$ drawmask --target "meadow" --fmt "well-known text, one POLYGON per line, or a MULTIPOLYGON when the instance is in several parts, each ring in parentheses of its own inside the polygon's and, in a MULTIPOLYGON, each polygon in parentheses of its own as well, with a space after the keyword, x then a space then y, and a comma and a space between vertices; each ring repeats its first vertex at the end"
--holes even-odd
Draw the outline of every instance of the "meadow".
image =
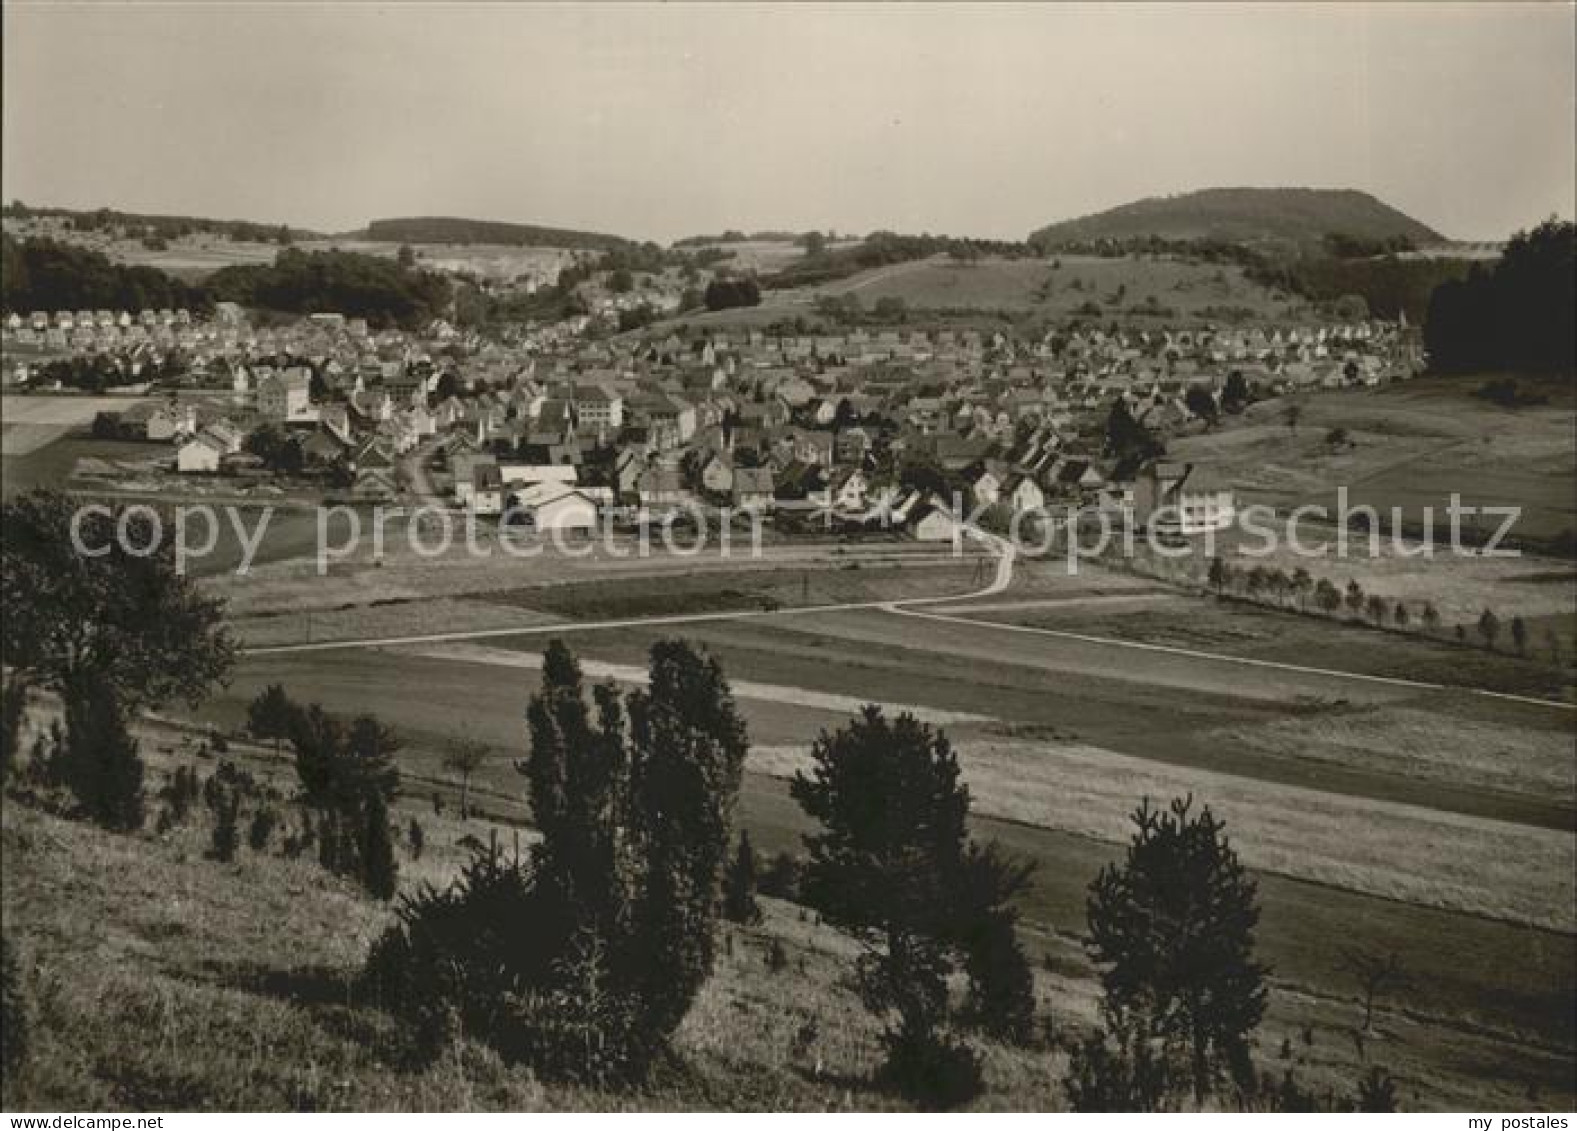
MULTIPOLYGON (((367 947, 392 915, 306 860, 244 849, 232 865, 205 859, 206 831, 200 819, 164 834, 114 835, 10 802, 3 813, 0 897, 32 1010, 35 1055, 5 1085, 9 1107, 553 1110, 701 1109, 879 1110, 904 1106, 868 1083, 880 1056, 873 1024, 847 982, 857 950, 852 941, 792 904, 764 897, 760 926, 724 925, 717 968, 679 1032, 674 1057, 640 1090, 611 1092, 541 1081, 459 1034, 430 1061, 417 1056, 411 1035, 353 984, 367 947)), ((1573 991, 1571 937, 1263 873, 1260 953, 1274 965, 1270 1009, 1255 1044, 1264 1071, 1295 1070, 1304 1085, 1345 1097, 1366 1063, 1384 1063, 1398 1080, 1405 1107, 1423 1110, 1572 1103, 1570 1020, 1559 1006, 1573 991), (1359 925, 1352 941, 1398 948, 1428 992, 1381 1002, 1376 1028, 1359 1041, 1356 990, 1328 936, 1308 924, 1336 921, 1359 925)), ((1060 1044, 1094 1023, 1095 986, 1078 942, 1083 886, 1117 848, 1105 840, 981 815, 975 831, 1043 861, 1023 905, 1025 941, 1037 959, 1036 995, 1052 1043, 1017 1049, 979 1039, 989 1091, 975 1106, 990 1110, 1062 1110, 1060 1044)), ((475 839, 496 839, 508 853, 524 842, 520 782, 504 764, 480 797, 480 814, 462 822, 448 787, 442 814, 434 811, 425 774, 407 771, 395 825, 420 820, 427 836, 419 860, 401 838, 402 887, 447 880, 475 839)), ((776 778, 752 774, 762 785, 742 798, 741 817, 765 851, 796 847, 806 824, 776 778)), ((178 764, 214 768, 197 729, 152 719, 138 728, 155 785, 178 764)), ((293 774, 268 748, 234 740, 227 756, 288 793, 293 774)))
POLYGON ((1276 292, 1246 277, 1241 268, 1158 258, 1109 258, 1067 255, 1058 257, 1013 259, 989 256, 968 263, 940 256, 869 269, 844 279, 816 285, 763 291, 762 305, 707 313, 688 313, 668 321, 703 326, 760 326, 795 317, 817 319, 816 306, 823 299, 852 298, 868 311, 881 299, 898 299, 911 311, 945 312, 957 316, 1037 316, 1060 322, 1085 317, 1156 326, 1258 320, 1288 321, 1309 315, 1306 303, 1297 297, 1276 292))
MULTIPOLYGON (((1471 395, 1487 378, 1479 377, 1425 378, 1373 389, 1314 391, 1253 405, 1239 417, 1225 417, 1219 427, 1169 441, 1169 457, 1206 464, 1230 481, 1244 501, 1267 503, 1283 510, 1314 502, 1336 512, 1338 487, 1347 487, 1350 506, 1371 505, 1388 519, 1393 508, 1401 508, 1409 532, 1416 536, 1425 505, 1435 508, 1436 539, 1444 538, 1449 525, 1445 510, 1455 492, 1466 506, 1520 507, 1511 542, 1527 548, 1558 547, 1568 557, 1577 535, 1577 505, 1571 487, 1577 468, 1571 440, 1577 419, 1570 382, 1522 382, 1549 401, 1543 405, 1504 409, 1471 395), (1332 430, 1343 429, 1347 442, 1336 446, 1328 441, 1332 430), (1296 423, 1286 419, 1289 403, 1298 406, 1296 423)), ((1477 543, 1500 526, 1499 516, 1472 516, 1463 522, 1477 543)))

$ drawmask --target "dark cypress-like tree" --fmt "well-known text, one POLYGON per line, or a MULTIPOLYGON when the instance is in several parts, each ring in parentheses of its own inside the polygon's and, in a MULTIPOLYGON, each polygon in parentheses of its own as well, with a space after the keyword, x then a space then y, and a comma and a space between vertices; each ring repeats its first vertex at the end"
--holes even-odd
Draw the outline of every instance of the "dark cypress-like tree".
POLYGON ((213 815, 214 823, 211 836, 210 857, 221 863, 233 862, 240 844, 239 820, 242 800, 241 791, 236 782, 216 774, 205 791, 205 801, 213 815))
POLYGON ((398 791, 399 773, 393 757, 401 746, 395 734, 372 716, 359 716, 347 726, 330 716, 314 703, 295 713, 291 734, 302 801, 317 814, 316 831, 320 862, 327 870, 368 884, 367 846, 371 807, 381 805, 386 825, 388 804, 398 791))
POLYGON ((398 882, 398 864, 395 856, 387 803, 381 794, 373 793, 368 797, 364 806, 365 826, 361 850, 363 862, 363 883, 367 891, 378 899, 387 901, 394 897, 398 882))
POLYGON ((29 1017, 21 979, 10 940, 0 936, 0 1077, 9 1079, 26 1058, 29 1035, 29 1017))
POLYGON ((1250 1035, 1264 1014, 1266 969, 1254 960, 1254 931, 1259 917, 1256 888, 1208 807, 1194 814, 1190 799, 1179 799, 1163 812, 1143 803, 1133 816, 1137 831, 1121 864, 1107 865, 1092 883, 1087 905, 1090 953, 1101 970, 1104 1015, 1110 1030, 1154 1050, 1170 1076, 1190 1080, 1196 1101, 1201 1101, 1228 1076, 1243 1085, 1252 1071, 1248 1053, 1250 1035))
POLYGON ((66 713, 65 749, 61 765, 64 780, 91 819, 106 828, 123 832, 140 828, 144 820, 143 765, 136 742, 130 735, 126 713, 117 699, 113 684, 86 672, 65 695, 66 713))
POLYGON ((542 685, 526 711, 532 747, 520 765, 542 838, 528 863, 511 862, 492 850, 477 857, 448 892, 424 890, 402 904, 399 924, 377 942, 367 972, 380 993, 421 1022, 453 1012, 507 1056, 529 1058, 541 1071, 591 1081, 640 1078, 667 1044, 711 968, 723 872, 732 838, 732 813, 745 755, 745 733, 719 665, 680 642, 663 641, 652 648, 649 688, 624 700, 610 684, 596 687, 588 707, 578 666, 566 647, 555 641, 546 652, 542 685))
POLYGON ((763 917, 756 900, 756 880, 757 862, 747 831, 741 831, 733 863, 729 868, 724 881, 723 915, 733 922, 745 924, 758 924, 763 917))
POLYGON ((1500 633, 1500 619, 1487 607, 1482 613, 1477 625, 1478 632, 1490 650, 1494 650, 1500 633))
POLYGON ((27 686, 20 677, 14 676, 0 683, 0 784, 7 780, 19 759, 22 731, 27 705, 27 686))
POLYGON ((642 1023, 648 1037, 666 1045, 713 966, 720 887, 731 838, 732 818, 748 746, 745 728, 719 663, 680 640, 664 640, 653 645, 649 657, 649 688, 629 696, 631 815, 645 869, 643 889, 635 903, 635 944, 630 956, 640 988, 642 1023))
POLYGON ((624 830, 628 828, 630 754, 625 740, 623 709, 616 691, 606 684, 593 690, 598 719, 593 724, 578 663, 560 640, 553 640, 545 651, 541 691, 529 701, 526 714, 531 747, 521 769, 527 778, 532 817, 543 838, 534 853, 538 882, 545 899, 590 929, 601 930, 618 915, 626 897, 619 855, 624 830))

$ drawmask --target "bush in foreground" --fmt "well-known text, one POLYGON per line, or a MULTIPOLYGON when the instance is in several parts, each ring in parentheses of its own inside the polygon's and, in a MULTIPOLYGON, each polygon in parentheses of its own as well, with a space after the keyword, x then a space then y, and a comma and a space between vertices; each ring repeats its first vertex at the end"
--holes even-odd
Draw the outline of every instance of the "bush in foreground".
POLYGON ((381 999, 433 1039, 462 1027, 513 1059, 528 1060, 541 1072, 594 1083, 640 1079, 664 1050, 712 967, 721 884, 746 746, 745 732, 719 665, 680 642, 663 641, 651 649, 648 690, 622 697, 609 685, 599 687, 588 705, 578 664, 561 642, 551 644, 544 658, 542 687, 527 709, 532 748, 524 763, 534 820, 543 838, 527 859, 504 860, 494 847, 478 854, 448 890, 424 889, 400 903, 399 922, 375 944, 366 967, 367 981, 381 999))

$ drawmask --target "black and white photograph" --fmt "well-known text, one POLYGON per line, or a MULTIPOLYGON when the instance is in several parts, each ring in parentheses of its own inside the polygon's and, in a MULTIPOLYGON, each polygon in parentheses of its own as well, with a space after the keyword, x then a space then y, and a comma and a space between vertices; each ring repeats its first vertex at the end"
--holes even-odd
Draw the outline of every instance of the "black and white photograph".
POLYGON ((7 1130, 182 1131, 244 1113, 396 1113, 415 1127, 466 1113, 844 1113, 1054 1113, 1072 1119, 1419 1113, 1454 1131, 1572 1131, 1577 1080, 1577 2, 936 3, 8 0, 3 11, 0 323, 0 1107, 7 1130))

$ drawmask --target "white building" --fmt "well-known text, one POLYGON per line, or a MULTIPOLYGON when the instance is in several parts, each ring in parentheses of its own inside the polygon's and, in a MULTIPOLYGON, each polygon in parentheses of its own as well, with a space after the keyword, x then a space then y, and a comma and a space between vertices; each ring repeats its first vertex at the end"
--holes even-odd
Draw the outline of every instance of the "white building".
POLYGON ((539 483, 520 492, 516 497, 516 504, 530 512, 535 528, 539 531, 554 530, 594 530, 597 524, 598 509, 595 501, 580 490, 558 483, 539 483))
POLYGON ((221 451, 218 442, 213 438, 204 434, 196 437, 181 445, 177 451, 176 463, 177 471, 181 473, 213 473, 219 470, 221 451))
POLYGON ((1145 468, 1137 478, 1134 490, 1135 521, 1147 527, 1153 522, 1156 534, 1188 536, 1227 529, 1236 523, 1235 495, 1230 486, 1208 470, 1193 464, 1158 461, 1145 468))

